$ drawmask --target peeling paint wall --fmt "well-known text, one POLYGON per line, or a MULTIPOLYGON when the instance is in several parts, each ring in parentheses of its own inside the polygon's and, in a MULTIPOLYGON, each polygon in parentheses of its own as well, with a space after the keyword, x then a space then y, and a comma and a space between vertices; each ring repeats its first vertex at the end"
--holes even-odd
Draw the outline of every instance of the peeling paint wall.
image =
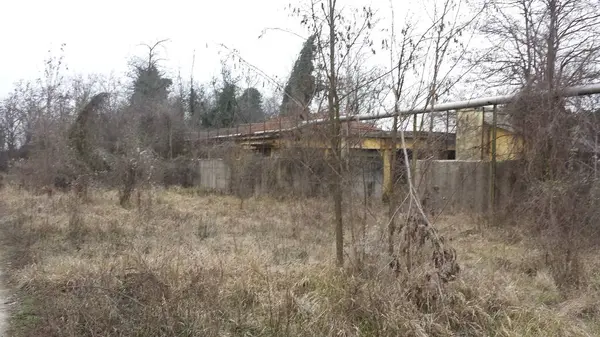
MULTIPOLYGON (((496 133, 496 151, 497 161, 512 160, 518 159, 522 150, 522 138, 517 136, 513 133, 502 128, 497 128, 496 133)), ((492 134, 493 128, 488 125, 484 125, 484 152, 487 156, 483 159, 492 160, 492 150, 491 146, 492 142, 492 134)))
POLYGON ((456 145, 456 160, 483 160, 483 154, 482 149, 484 132, 483 127, 483 112, 480 110, 471 109, 469 110, 462 110, 457 112, 456 145))
MULTIPOLYGON (((493 127, 484 122, 484 113, 483 109, 472 109, 470 110, 462 110, 457 113, 458 122, 456 138, 456 160, 492 160, 492 135, 493 127)), ((522 138, 503 127, 496 127, 496 152, 498 161, 518 159, 522 148, 522 138)), ((487 115, 492 113, 489 109, 484 112, 487 115)))

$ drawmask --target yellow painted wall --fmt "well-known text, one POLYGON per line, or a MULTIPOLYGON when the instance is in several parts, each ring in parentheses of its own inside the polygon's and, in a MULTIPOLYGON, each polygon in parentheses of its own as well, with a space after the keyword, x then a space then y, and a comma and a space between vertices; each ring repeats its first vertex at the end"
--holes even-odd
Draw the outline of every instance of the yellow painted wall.
POLYGON ((391 195, 393 184, 391 174, 392 153, 391 149, 386 149, 381 152, 383 159, 383 197, 385 198, 391 195))
POLYGON ((483 130, 483 111, 480 109, 471 109, 467 110, 461 110, 457 112, 456 150, 456 160, 482 160, 482 136, 484 135, 483 130))
MULTIPOLYGON (((522 138, 518 136, 507 130, 501 128, 497 128, 496 135, 496 158, 498 161, 507 160, 513 160, 518 158, 522 150, 522 138)), ((489 131, 489 145, 487 153, 487 159, 490 160, 492 159, 492 151, 491 142, 492 138, 491 127, 486 129, 490 130, 489 131)))
MULTIPOLYGON (((492 154, 492 127, 483 123, 483 109, 470 109, 457 112, 458 121, 456 140, 456 159, 461 160, 491 160, 492 154)), ((496 135, 496 146, 497 160, 512 160, 518 158, 522 147, 522 138, 503 128, 497 128, 496 135)))

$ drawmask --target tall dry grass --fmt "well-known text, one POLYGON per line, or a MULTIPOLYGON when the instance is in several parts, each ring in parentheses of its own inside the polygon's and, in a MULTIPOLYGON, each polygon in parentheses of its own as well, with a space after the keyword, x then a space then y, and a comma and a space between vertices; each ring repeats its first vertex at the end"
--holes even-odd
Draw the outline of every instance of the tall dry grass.
MULTIPOLYGON (((437 283, 426 281, 423 270, 415 270, 411 275, 391 273, 385 258, 385 207, 373 205, 365 221, 356 214, 347 217, 349 226, 366 226, 363 238, 346 247, 349 256, 347 269, 335 269, 331 211, 328 203, 317 199, 290 201, 250 198, 241 210, 236 197, 208 195, 189 189, 149 190, 141 192, 134 206, 128 209, 117 206, 118 192, 91 189, 86 204, 67 194, 36 195, 8 186, 0 192, 2 212, 1 226, 10 255, 10 284, 17 290, 20 301, 12 316, 11 334, 15 336, 591 336, 600 334, 599 277, 590 272, 588 287, 571 294, 562 293, 555 284, 539 253, 530 249, 523 234, 479 230, 465 218, 443 218, 437 225, 457 250, 463 268, 459 278, 440 289, 437 283)), ((589 258, 585 267, 592 271, 594 260, 589 258)))

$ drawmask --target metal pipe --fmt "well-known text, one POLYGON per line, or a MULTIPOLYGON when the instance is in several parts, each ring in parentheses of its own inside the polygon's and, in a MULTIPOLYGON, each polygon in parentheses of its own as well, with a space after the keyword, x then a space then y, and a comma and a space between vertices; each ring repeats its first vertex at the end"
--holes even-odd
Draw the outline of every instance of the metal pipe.
MULTIPOLYGON (((436 104, 425 108, 403 110, 393 113, 371 115, 347 115, 339 117, 341 122, 354 120, 355 121, 374 120, 399 116, 413 115, 434 112, 448 111, 498 105, 509 103, 519 96, 517 94, 504 95, 479 98, 463 101, 452 102, 436 104)), ((600 82, 593 84, 568 87, 559 92, 559 95, 565 97, 571 97, 595 94, 600 94, 600 82)), ((287 128, 285 130, 281 129, 281 118, 280 121, 280 132, 302 127, 308 125, 324 124, 330 122, 329 118, 321 118, 311 120, 303 121, 295 127, 287 128)), ((220 138, 219 134, 217 129, 217 137, 220 138)), ((262 133, 257 131, 255 134, 262 133)), ((228 135, 224 137, 234 136, 228 135)))
MULTIPOLYGON (((478 98, 470 100, 444 103, 437 104, 431 107, 427 108, 404 110, 398 112, 399 115, 407 115, 420 114, 432 112, 437 112, 480 107, 498 105, 509 103, 516 98, 519 94, 514 94, 510 95, 504 95, 478 98)), ((562 97, 570 97, 596 94, 600 94, 600 83, 595 84, 576 86, 566 88, 559 93, 562 97)), ((357 120, 370 120, 394 117, 395 113, 391 113, 387 114, 369 115, 340 116, 341 119, 346 120, 350 119, 357 120)), ((321 122, 320 118, 309 122, 321 122)))

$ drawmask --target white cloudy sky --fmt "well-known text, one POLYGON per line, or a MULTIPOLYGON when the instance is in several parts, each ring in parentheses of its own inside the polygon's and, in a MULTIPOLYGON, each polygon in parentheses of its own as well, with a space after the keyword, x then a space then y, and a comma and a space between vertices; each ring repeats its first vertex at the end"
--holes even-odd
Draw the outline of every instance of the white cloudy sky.
POLYGON ((288 34, 272 33, 259 40, 258 36, 265 27, 286 27, 299 29, 290 23, 284 1, 271 0, 253 1, 236 0, 198 1, 173 0, 169 1, 105 0, 99 2, 67 0, 0 0, 0 29, 4 53, 0 53, 0 92, 5 93, 15 80, 35 78, 43 68, 43 61, 51 48, 57 56, 61 42, 66 44, 65 59, 71 71, 81 73, 123 73, 126 69, 128 59, 135 55, 143 55, 144 49, 139 43, 151 43, 160 39, 170 38, 162 55, 167 61, 163 64, 175 72, 180 66, 183 73, 189 73, 193 53, 196 49, 196 72, 199 78, 208 78, 219 70, 218 42, 239 49, 247 59, 272 74, 287 73, 302 41, 288 34))
MULTIPOLYGON (((11 88, 13 83, 20 79, 31 80, 40 76, 49 50, 57 57, 61 43, 65 43, 65 61, 71 73, 85 74, 92 73, 123 75, 127 69, 127 61, 134 56, 143 56, 145 51, 141 43, 152 43, 161 39, 170 39, 160 54, 166 59, 163 65, 173 74, 180 70, 183 76, 188 78, 194 49, 196 54, 194 76, 203 83, 219 73, 220 67, 219 61, 224 51, 220 44, 238 49, 245 59, 270 75, 285 79, 291 69, 303 42, 302 38, 283 32, 271 31, 262 38, 257 38, 265 28, 274 27, 288 29, 304 35, 297 18, 289 17, 288 0, 206 0, 194 1, 174 0, 166 1, 146 0, 104 0, 96 2, 81 0, 0 0, 0 34, 4 51, 0 55, 0 97, 5 95, 11 88)), ((389 17, 390 3, 394 3, 397 19, 401 20, 409 7, 418 20, 420 15, 426 20, 429 13, 419 8, 438 0, 338 0, 340 6, 370 5, 377 11, 380 18, 389 17)))

